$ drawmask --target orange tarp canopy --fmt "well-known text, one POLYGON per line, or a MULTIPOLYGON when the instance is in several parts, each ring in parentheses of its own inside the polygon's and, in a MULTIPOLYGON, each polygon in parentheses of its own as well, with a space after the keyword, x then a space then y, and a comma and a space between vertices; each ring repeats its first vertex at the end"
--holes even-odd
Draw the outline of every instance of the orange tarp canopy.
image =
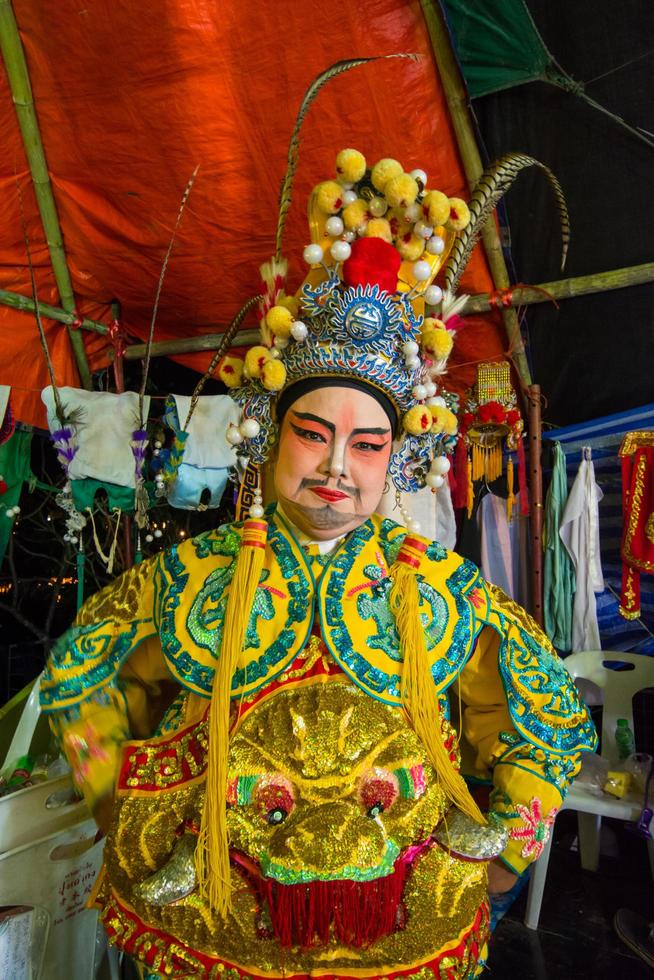
MULTIPOLYGON (((403 0, 365 0, 336 6, 313 0, 154 0, 145 4, 120 0, 58 0, 57 4, 15 0, 13 6, 22 39, 79 314, 110 323, 112 299, 120 302, 124 327, 134 339, 147 335, 158 277, 186 182, 197 165, 200 169, 181 224, 163 289, 155 340, 193 336, 223 329, 244 301, 259 290, 258 266, 273 253, 279 186, 285 169, 288 141, 301 98, 314 75, 338 59, 414 51, 420 59, 380 61, 357 68, 335 79, 320 93, 303 126, 301 158, 283 251, 290 261, 289 284, 295 289, 303 279, 302 248, 308 241, 305 205, 312 184, 332 176, 336 152, 347 145, 360 149, 370 161, 394 155, 408 168, 423 167, 433 185, 453 196, 468 194, 420 3, 403 0)), ((57 306, 59 301, 6 75, 0 71, 0 288, 30 296, 24 227, 29 238, 40 300, 57 306)), ((39 392, 49 382, 33 316, 0 305, 0 383, 12 385, 12 407, 18 420, 42 426, 46 422, 39 392)), ((459 332, 451 365, 453 386, 461 389, 474 378, 473 361, 500 355, 506 344, 493 317, 473 319, 459 332)), ((58 385, 80 385, 65 326, 45 321, 58 385)), ((482 255, 475 254, 460 288, 473 293, 493 287, 482 255)), ((83 332, 88 356, 93 369, 108 363, 108 338, 83 332)), ((196 353, 179 359, 201 371, 210 355, 196 353)))

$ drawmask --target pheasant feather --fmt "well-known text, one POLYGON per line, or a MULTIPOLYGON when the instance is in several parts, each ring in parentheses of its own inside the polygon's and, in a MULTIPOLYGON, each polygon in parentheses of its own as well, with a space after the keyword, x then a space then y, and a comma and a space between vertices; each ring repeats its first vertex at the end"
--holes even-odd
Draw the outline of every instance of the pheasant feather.
POLYGON ((534 166, 540 168, 545 174, 555 195, 561 227, 562 246, 561 269, 564 270, 570 239, 570 226, 568 210, 562 189, 554 173, 544 164, 532 157, 522 154, 507 154, 489 166, 480 177, 468 205, 471 215, 471 219, 468 225, 455 240, 444 269, 444 278, 446 287, 451 293, 455 292, 458 282, 480 234, 486 219, 502 197, 506 193, 522 170, 534 166))
POLYGON ((278 262, 281 258, 282 244, 287 214, 291 204, 293 180, 299 163, 300 133, 302 124, 311 105, 323 86, 332 79, 349 70, 372 61, 393 58, 408 58, 416 61, 419 56, 414 54, 399 53, 395 54, 342 60, 335 63, 317 76, 310 85, 301 103, 289 144, 286 173, 281 186, 279 205, 279 212, 276 237, 276 248, 275 257, 278 262))

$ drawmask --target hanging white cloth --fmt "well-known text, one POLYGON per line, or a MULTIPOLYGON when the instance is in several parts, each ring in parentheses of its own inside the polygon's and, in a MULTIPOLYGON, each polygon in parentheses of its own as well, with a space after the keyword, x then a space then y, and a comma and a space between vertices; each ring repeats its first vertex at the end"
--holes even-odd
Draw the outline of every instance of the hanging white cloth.
MULTIPOLYGON (((235 448, 226 440, 226 433, 230 423, 238 424, 241 412, 235 402, 227 395, 201 396, 197 402, 187 430, 188 435, 181 464, 177 471, 176 478, 168 494, 168 500, 171 506, 181 509, 198 509, 204 490, 209 492, 208 506, 214 508, 219 506, 227 481, 229 469, 236 464, 235 448)), ((178 423, 183 427, 187 417, 191 401, 190 395, 170 395, 175 405, 178 423)))
POLYGON ((511 522, 507 517, 507 500, 490 492, 482 498, 478 510, 477 518, 481 532, 481 570, 485 579, 501 588, 508 596, 526 608, 530 605, 529 583, 527 574, 529 566, 528 553, 528 518, 519 513, 519 493, 516 497, 511 522))
MULTIPOLYGON (((140 428, 138 392, 114 393, 82 390, 69 387, 60 387, 58 391, 66 415, 72 417, 72 425, 75 430, 75 440, 78 450, 69 468, 70 479, 92 478, 96 480, 131 488, 135 488, 135 459, 131 448, 132 432, 140 428)), ((51 432, 58 430, 61 425, 56 415, 53 391, 50 386, 42 391, 41 398, 47 409, 48 425, 51 432)), ((148 395, 144 399, 144 418, 148 416, 150 399, 148 395)))
POLYGON ((560 536, 575 566, 576 586, 573 608, 572 637, 572 651, 601 649, 597 618, 595 593, 605 590, 601 562, 599 531, 599 503, 604 494, 597 484, 590 449, 584 447, 583 456, 576 478, 570 491, 559 529, 560 536))

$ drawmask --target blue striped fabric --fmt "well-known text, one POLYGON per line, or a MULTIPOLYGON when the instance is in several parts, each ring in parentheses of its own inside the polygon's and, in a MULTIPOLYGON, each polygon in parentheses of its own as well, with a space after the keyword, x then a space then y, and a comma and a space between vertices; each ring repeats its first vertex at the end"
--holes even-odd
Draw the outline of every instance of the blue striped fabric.
POLYGON ((641 620, 628 621, 619 615, 618 608, 622 569, 620 557, 620 545, 622 530, 622 495, 620 459, 618 453, 623 436, 632 430, 654 430, 654 403, 641 408, 550 431, 543 432, 544 448, 544 481, 548 482, 550 457, 545 440, 559 440, 566 455, 569 486, 575 478, 584 446, 591 446, 596 479, 604 494, 599 507, 602 566, 606 586, 605 591, 597 596, 597 612, 602 648, 654 654, 654 575, 641 576, 641 620))

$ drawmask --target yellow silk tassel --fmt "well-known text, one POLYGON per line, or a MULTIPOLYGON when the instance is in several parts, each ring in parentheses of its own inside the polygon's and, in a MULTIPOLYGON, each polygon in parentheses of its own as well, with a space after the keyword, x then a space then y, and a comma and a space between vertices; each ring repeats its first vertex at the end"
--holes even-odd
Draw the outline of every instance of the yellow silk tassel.
POLYGON ((467 462, 467 515, 469 519, 472 515, 474 504, 474 489, 472 473, 472 465, 470 457, 467 462))
POLYGON ((507 465, 507 488, 508 492, 507 499, 507 521, 511 523, 513 510, 516 500, 514 492, 514 475, 513 462, 511 457, 509 455, 507 465))
POLYGON ((390 603, 399 635, 403 657, 401 697, 413 727, 425 748, 430 762, 434 768, 439 785, 449 800, 478 823, 485 824, 485 819, 471 795, 463 778, 452 763, 443 738, 441 712, 430 667, 420 612, 420 598, 416 576, 426 545, 423 540, 407 536, 389 574, 393 582, 390 596, 390 603))
POLYGON ((226 801, 232 679, 240 659, 256 591, 263 567, 268 524, 261 520, 247 519, 244 524, 240 548, 230 588, 225 617, 222 642, 214 677, 208 723, 208 755, 204 805, 195 856, 196 870, 200 892, 214 910, 224 918, 229 912, 231 899, 229 851, 226 818, 226 801))

